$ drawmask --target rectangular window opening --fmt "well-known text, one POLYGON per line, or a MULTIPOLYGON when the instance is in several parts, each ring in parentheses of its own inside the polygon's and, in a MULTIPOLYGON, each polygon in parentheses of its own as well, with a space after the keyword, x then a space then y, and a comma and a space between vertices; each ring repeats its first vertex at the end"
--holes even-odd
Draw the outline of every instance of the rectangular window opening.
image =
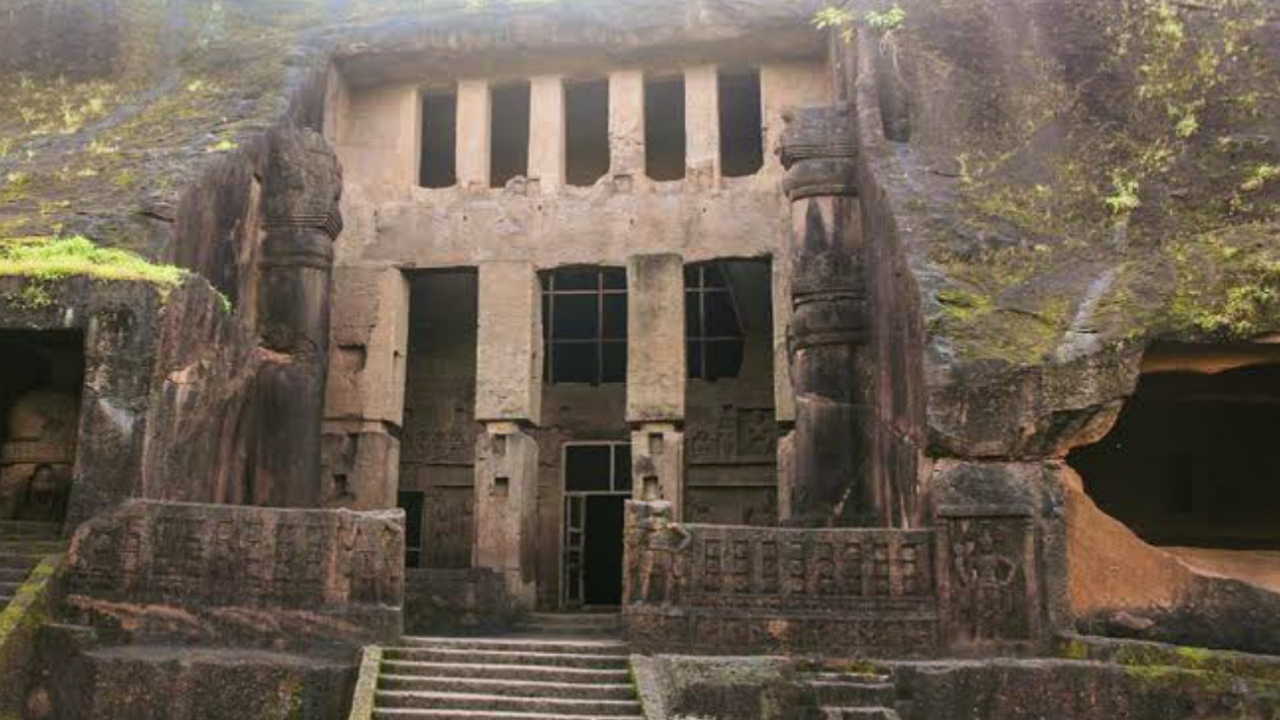
MULTIPOLYGON (((740 373, 744 359, 745 341, 740 299, 735 295, 735 289, 728 276, 731 262, 711 262, 685 266, 685 293, 687 369, 688 378, 712 381, 722 378, 734 378, 740 373)), ((752 283, 748 290, 764 299, 771 290, 766 282, 752 283)))
POLYGON ((670 181, 684 179, 686 171, 685 87, 683 75, 667 77, 646 78, 644 92, 646 175, 654 181, 670 181))
POLYGON ((593 185, 608 172, 610 165, 609 128, 609 88, 607 80, 599 79, 566 83, 565 89, 566 177, 569 185, 586 187, 593 185))
POLYGON ((625 271, 619 268, 569 267, 542 274, 545 377, 550 384, 601 384, 626 382, 627 305, 625 271))
POLYGON ((455 89, 443 90, 426 90, 422 96, 422 113, 420 173, 420 186, 427 188, 448 188, 457 184, 456 163, 457 128, 457 94, 455 89))
POLYGON ((491 140, 490 183, 492 188, 501 188, 514 178, 527 175, 528 168, 530 133, 530 84, 526 81, 495 86, 491 90, 491 140))
POLYGON ((718 77, 720 149, 722 174, 726 177, 740 177, 753 175, 763 167, 764 151, 760 77, 758 69, 742 72, 720 72, 718 77))

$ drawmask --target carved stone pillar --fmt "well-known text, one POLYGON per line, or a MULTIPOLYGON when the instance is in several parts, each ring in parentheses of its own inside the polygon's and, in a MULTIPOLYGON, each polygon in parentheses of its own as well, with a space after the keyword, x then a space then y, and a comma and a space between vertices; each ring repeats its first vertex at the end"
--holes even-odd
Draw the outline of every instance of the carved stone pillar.
POLYGON ((686 372, 684 266, 682 256, 675 254, 632 255, 628 260, 628 342, 626 419, 632 428, 632 467, 633 497, 639 500, 652 501, 662 500, 671 503, 677 520, 682 517, 684 473, 682 428, 686 410, 686 372))
POLYGON ((513 422, 488 422, 477 443, 475 502, 475 566, 495 569, 503 576, 508 593, 531 609, 536 601, 535 561, 536 555, 536 517, 538 462, 539 455, 537 441, 513 422))
POLYGON ((782 186, 791 204, 790 256, 792 321, 789 337, 790 371, 795 392, 796 414, 790 477, 783 477, 782 523, 797 526, 871 526, 884 524, 882 504, 876 494, 872 471, 875 424, 875 359, 868 342, 871 322, 865 267, 865 248, 855 168, 857 145, 855 119, 851 106, 796 109, 786 115, 787 126, 782 136, 781 159, 788 172, 782 186))
POLYGON ((262 243, 258 294, 259 370, 256 399, 259 433, 255 444, 245 500, 253 504, 287 507, 315 507, 321 503, 321 425, 324 406, 329 328, 330 288, 334 241, 343 227, 338 206, 341 189, 341 172, 336 158, 320 135, 308 130, 285 129, 271 133, 268 166, 264 185, 265 235, 262 243))
POLYGON ((538 461, 538 443, 522 430, 538 424, 541 412, 542 346, 540 287, 532 264, 518 261, 481 262, 478 280, 478 316, 476 418, 486 426, 478 440, 475 470, 475 565, 500 570, 510 594, 532 608, 536 598, 535 574, 538 461))

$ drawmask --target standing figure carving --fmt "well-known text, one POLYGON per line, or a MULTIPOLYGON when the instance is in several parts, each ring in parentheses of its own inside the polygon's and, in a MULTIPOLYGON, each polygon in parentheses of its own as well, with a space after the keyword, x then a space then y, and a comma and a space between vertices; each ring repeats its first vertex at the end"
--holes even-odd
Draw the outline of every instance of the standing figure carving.
POLYGON ((646 507, 640 514, 636 524, 638 533, 636 539, 639 558, 639 582, 638 595, 632 599, 638 603, 672 604, 678 602, 684 579, 682 556, 692 542, 692 535, 679 523, 674 521, 672 504, 663 500, 645 503, 646 507))
POLYGON ((1018 575, 1018 564, 998 552, 995 539, 989 529, 983 529, 976 539, 962 539, 953 545, 954 571, 961 589, 958 615, 967 621, 971 639, 976 641, 1001 639, 1004 634, 1003 630, 1014 611, 1015 600, 1012 586, 1018 575))

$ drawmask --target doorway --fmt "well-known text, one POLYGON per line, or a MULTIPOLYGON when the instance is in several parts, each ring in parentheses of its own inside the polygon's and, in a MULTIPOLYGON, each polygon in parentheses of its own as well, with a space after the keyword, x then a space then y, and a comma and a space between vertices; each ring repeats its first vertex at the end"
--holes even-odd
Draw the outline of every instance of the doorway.
POLYGON ((623 571, 623 530, 626 500, 631 497, 631 453, 629 443, 609 442, 565 443, 564 458, 565 506, 564 510, 562 604, 565 609, 585 609, 620 606, 622 597, 623 571))

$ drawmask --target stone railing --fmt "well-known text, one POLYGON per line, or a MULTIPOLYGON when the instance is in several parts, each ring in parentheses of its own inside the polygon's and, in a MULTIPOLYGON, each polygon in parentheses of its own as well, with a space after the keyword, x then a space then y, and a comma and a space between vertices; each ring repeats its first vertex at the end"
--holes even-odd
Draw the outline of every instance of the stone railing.
POLYGON ((241 645, 310 645, 318 642, 350 645, 394 640, 400 634, 404 593, 403 513, 284 509, 132 500, 97 516, 77 529, 70 550, 67 605, 80 621, 125 641, 178 641, 241 645))
POLYGON ((768 528, 671 523, 667 504, 629 502, 627 511, 624 612, 630 640, 641 649, 716 652, 764 651, 857 654, 930 655, 939 647, 940 635, 934 533, 928 530, 768 528))
POLYGON ((640 648, 653 651, 813 653, 888 658, 932 655, 945 648, 952 652, 1032 651, 1053 640, 1054 612, 1042 588, 1047 556, 1051 572, 1054 542, 1028 504, 943 504, 934 509, 934 528, 918 530, 880 529, 810 529, 674 524, 669 503, 628 502, 626 523, 624 613, 630 639, 640 648))

